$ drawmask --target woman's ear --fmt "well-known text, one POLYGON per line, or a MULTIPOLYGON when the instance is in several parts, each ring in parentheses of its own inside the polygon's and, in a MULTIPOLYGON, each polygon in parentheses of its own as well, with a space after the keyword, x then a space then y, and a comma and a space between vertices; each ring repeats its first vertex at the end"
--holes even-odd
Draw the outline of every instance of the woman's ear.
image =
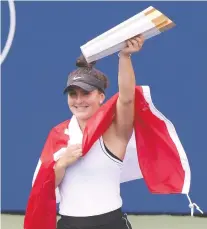
POLYGON ((101 93, 100 96, 100 102, 98 103, 102 104, 105 99, 105 97, 104 93, 101 93))

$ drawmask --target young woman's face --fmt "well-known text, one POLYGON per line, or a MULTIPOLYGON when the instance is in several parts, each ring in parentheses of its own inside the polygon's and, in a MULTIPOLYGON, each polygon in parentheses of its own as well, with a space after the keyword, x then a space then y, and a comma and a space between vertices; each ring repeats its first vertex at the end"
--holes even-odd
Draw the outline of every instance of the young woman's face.
POLYGON ((105 98, 105 95, 97 90, 91 91, 93 92, 88 92, 78 87, 75 87, 69 91, 68 96, 68 105, 71 111, 76 117, 79 120, 85 121, 89 119, 98 109, 105 98))

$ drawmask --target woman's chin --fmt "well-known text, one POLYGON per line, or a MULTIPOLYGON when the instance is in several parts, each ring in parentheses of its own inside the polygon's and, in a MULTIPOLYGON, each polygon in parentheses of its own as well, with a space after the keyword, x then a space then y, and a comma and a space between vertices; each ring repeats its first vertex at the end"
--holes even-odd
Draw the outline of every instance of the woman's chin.
POLYGON ((88 120, 92 115, 90 113, 86 112, 76 112, 78 113, 74 114, 75 115, 77 119, 82 120, 88 120))

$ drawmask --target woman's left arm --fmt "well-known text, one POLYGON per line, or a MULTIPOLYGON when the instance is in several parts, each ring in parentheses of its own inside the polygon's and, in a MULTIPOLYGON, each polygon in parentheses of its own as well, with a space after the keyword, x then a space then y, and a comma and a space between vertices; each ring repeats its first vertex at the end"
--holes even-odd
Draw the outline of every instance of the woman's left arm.
POLYGON ((117 101, 116 110, 116 114, 114 122, 115 126, 116 134, 121 140, 128 142, 131 136, 133 130, 134 114, 134 100, 136 81, 131 59, 130 57, 133 53, 137 52, 141 49, 144 42, 144 38, 141 36, 137 36, 127 41, 127 47, 120 51, 119 56, 118 78, 119 96, 117 101))

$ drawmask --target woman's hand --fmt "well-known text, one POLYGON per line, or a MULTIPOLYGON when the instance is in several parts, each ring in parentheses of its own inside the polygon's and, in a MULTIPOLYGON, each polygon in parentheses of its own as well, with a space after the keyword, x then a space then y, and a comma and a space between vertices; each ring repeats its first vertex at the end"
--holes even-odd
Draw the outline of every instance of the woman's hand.
POLYGON ((133 53, 140 51, 140 50, 142 47, 144 43, 144 37, 141 35, 137 35, 139 36, 136 36, 126 41, 126 44, 127 46, 121 50, 119 55, 122 55, 129 56, 133 53))
POLYGON ((82 155, 82 145, 80 144, 76 144, 72 145, 69 145, 66 150, 66 151, 62 157, 57 161, 57 165, 55 166, 58 166, 66 168, 78 160, 82 155))
POLYGON ((78 160, 82 155, 82 146, 80 145, 71 145, 67 147, 66 151, 62 157, 56 162, 54 170, 55 170, 55 187, 57 187, 61 182, 62 181, 65 174, 66 168, 78 160))

